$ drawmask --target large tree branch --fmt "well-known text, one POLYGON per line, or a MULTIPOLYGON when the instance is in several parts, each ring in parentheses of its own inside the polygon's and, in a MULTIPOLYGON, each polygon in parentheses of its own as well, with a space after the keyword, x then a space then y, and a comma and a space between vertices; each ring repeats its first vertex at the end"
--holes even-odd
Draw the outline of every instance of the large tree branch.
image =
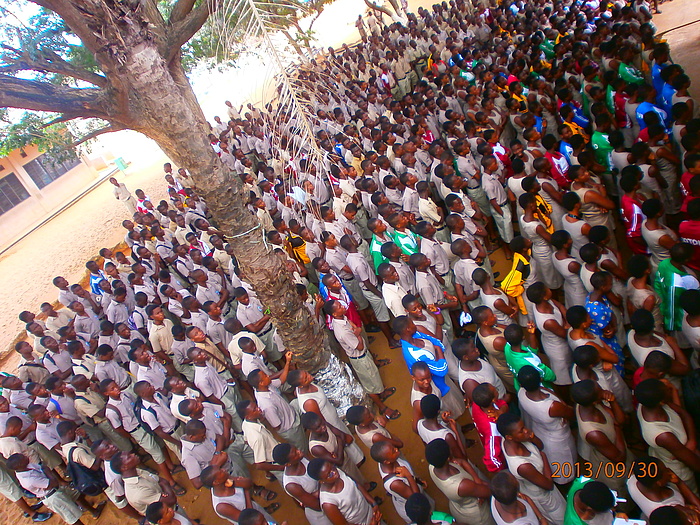
POLYGON ((63 19, 63 20, 78 37, 86 48, 95 55, 101 49, 101 45, 93 33, 86 24, 82 14, 71 2, 64 0, 30 0, 30 1, 55 13, 63 19))
POLYGON ((97 74, 76 66, 64 60, 54 52, 46 49, 40 50, 37 57, 32 57, 30 53, 25 50, 18 50, 10 49, 16 55, 14 58, 4 57, 8 64, 5 66, 0 67, 0 72, 13 72, 30 70, 45 73, 53 73, 81 80, 100 87, 107 87, 109 83, 106 77, 97 74))
POLYGON ((142 0, 141 5, 142 11, 145 18, 149 24, 149 28, 158 43, 159 52, 162 53, 167 49, 166 23, 157 5, 158 1, 156 0, 142 0))
POLYGON ((385 7, 381 7, 375 3, 374 3, 369 0, 364 0, 365 4, 372 9, 379 11, 389 16, 389 17, 393 17, 393 13, 386 8, 385 7))
POLYGON ((81 137, 77 140, 70 144, 64 147, 66 150, 74 148, 83 143, 93 139, 103 134, 119 131, 127 128, 116 124, 112 124, 93 131, 81 137))
POLYGON ((109 85, 107 78, 102 75, 97 74, 74 65, 64 60, 58 55, 52 51, 48 50, 42 50, 42 55, 45 55, 52 69, 46 70, 59 74, 73 77, 103 88, 109 85))
POLYGON ((218 9, 223 4, 223 0, 205 0, 190 11, 185 18, 173 24, 168 33, 168 40, 167 53, 164 57, 168 63, 176 56, 181 47, 195 35, 204 24, 210 15, 218 9))
POLYGON ((128 87, 124 83, 111 57, 105 59, 105 55, 109 52, 89 26, 84 13, 68 0, 29 0, 32 2, 57 14, 79 38, 86 49, 93 54, 111 85, 114 91, 114 97, 118 102, 121 112, 128 112, 128 87))
MULTIPOLYGON (((178 0, 173 7, 169 18, 168 23, 171 25, 183 20, 192 10, 196 4, 196 0, 178 0)), ((206 3, 206 0, 203 2, 206 3)))
POLYGON ((44 129, 51 126, 59 123, 66 122, 76 119, 78 117, 74 117, 67 115, 60 115, 60 116, 53 119, 48 122, 40 127, 39 129, 44 129))
POLYGON ((101 118, 107 120, 111 120, 106 103, 109 99, 109 94, 101 89, 93 88, 82 89, 70 88, 45 82, 17 78, 9 75, 0 74, 0 107, 8 107, 38 111, 61 113, 67 116, 89 118, 101 118))

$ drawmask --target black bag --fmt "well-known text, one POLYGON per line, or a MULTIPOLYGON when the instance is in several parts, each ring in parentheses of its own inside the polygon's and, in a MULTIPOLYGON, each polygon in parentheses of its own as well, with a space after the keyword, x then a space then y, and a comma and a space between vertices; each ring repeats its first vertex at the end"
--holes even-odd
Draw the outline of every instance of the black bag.
POLYGON ((73 487, 80 493, 87 496, 98 496, 108 487, 102 470, 92 470, 74 461, 73 458, 74 447, 69 453, 67 468, 67 472, 71 479, 73 487))
POLYGON ((150 426, 142 419, 142 410, 146 410, 150 412, 153 416, 157 416, 155 410, 151 408, 143 406, 143 399, 140 397, 138 397, 135 402, 133 407, 134 409, 134 413, 141 428, 147 433, 155 437, 157 437, 156 433, 152 430, 150 426))

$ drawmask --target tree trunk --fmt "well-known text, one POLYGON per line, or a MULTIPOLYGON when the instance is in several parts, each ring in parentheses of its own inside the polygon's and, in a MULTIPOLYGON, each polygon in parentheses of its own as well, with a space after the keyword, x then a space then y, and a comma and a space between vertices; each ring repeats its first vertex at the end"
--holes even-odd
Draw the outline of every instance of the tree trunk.
POLYGON ((287 350, 292 352, 297 366, 317 376, 321 387, 343 416, 349 405, 364 401, 364 391, 347 367, 333 357, 324 341, 323 330, 312 319, 308 310, 297 295, 294 283, 286 269, 280 256, 275 255, 267 244, 259 223, 246 207, 247 199, 239 177, 225 168, 213 150, 206 137, 208 130, 205 118, 178 59, 167 68, 154 46, 143 43, 132 47, 120 69, 132 89, 132 95, 136 100, 131 127, 152 138, 174 162, 190 171, 217 224, 232 245, 244 279, 251 284, 262 304, 270 310, 273 322, 287 350))
POLYGON ((258 221, 246 208, 247 199, 239 177, 227 170, 219 160, 207 139, 208 130, 205 119, 188 83, 175 81, 165 64, 154 47, 144 43, 127 55, 121 70, 138 99, 139 112, 135 112, 134 127, 157 142, 167 155, 179 165, 190 170, 200 193, 207 203, 219 227, 231 243, 245 280, 251 284, 262 303, 270 309, 273 321, 288 350, 293 352, 299 365, 313 373, 323 368, 328 360, 328 351, 324 349, 322 332, 312 320, 308 311, 301 301, 280 257, 276 256, 266 242, 258 221))

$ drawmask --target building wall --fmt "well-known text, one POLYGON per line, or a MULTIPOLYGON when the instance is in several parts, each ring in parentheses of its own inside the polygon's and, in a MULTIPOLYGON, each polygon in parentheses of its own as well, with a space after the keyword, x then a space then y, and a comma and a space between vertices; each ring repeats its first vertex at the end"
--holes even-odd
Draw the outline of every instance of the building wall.
POLYGON ((20 150, 15 150, 6 157, 0 158, 0 181, 13 172, 29 194, 29 198, 18 204, 8 211, 0 215, 0 247, 4 246, 68 202, 98 177, 97 171, 89 166, 84 159, 76 166, 42 188, 38 187, 23 167, 42 155, 34 145, 20 150))

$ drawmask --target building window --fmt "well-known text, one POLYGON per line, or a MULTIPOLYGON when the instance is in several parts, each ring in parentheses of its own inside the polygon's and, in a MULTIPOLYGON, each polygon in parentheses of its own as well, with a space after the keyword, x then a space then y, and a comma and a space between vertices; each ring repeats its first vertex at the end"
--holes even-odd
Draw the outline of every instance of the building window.
POLYGON ((31 196, 14 173, 11 173, 0 180, 0 214, 3 214, 31 196))
POLYGON ((23 166, 23 167, 38 188, 41 189, 60 177, 80 163, 80 158, 71 159, 61 162, 53 160, 47 154, 43 154, 23 166))

